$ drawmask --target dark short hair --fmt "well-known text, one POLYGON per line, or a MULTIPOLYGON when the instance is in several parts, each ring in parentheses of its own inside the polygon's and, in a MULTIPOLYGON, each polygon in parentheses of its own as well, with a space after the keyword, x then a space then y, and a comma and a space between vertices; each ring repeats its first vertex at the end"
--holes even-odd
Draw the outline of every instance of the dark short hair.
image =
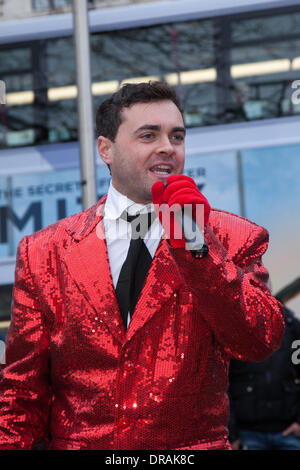
POLYGON ((141 103, 158 102, 156 101, 170 100, 175 104, 183 115, 183 112, 180 101, 174 89, 169 86, 166 82, 160 81, 150 81, 136 84, 126 83, 115 93, 101 103, 98 108, 96 115, 96 124, 97 136, 101 135, 108 138, 112 141, 114 141, 118 131, 119 127, 122 122, 122 112, 123 108, 127 108, 134 104, 141 103))

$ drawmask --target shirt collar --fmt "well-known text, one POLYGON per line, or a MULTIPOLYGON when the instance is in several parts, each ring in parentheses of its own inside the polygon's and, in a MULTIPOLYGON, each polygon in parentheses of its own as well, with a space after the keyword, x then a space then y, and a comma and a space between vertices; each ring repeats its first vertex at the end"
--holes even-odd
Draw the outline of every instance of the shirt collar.
POLYGON ((154 210, 153 204, 151 203, 147 204, 147 205, 135 203, 126 196, 122 194, 114 188, 111 182, 110 183, 104 209, 104 218, 114 220, 118 219, 125 210, 131 215, 134 215, 142 211, 144 212, 154 210))

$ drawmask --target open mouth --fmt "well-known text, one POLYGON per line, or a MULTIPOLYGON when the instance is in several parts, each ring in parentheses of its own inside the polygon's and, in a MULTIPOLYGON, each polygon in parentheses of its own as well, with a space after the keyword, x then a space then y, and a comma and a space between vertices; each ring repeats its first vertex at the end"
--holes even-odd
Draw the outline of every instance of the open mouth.
POLYGON ((172 170, 172 168, 168 165, 157 165, 150 168, 150 171, 156 175, 157 176, 167 176, 171 174, 172 170))

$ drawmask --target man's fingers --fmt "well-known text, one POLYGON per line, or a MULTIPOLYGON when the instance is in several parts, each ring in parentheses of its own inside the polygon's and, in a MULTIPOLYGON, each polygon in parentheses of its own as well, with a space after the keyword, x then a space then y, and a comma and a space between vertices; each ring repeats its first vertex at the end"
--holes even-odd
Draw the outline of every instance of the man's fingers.
POLYGON ((175 183, 173 182, 182 181, 184 180, 189 182, 195 185, 196 187, 196 184, 194 180, 190 177, 185 175, 180 174, 178 175, 170 175, 167 179, 167 184, 169 185, 175 183))
POLYGON ((163 197, 164 197, 164 202, 168 202, 171 196, 179 191, 187 191, 190 193, 193 191, 194 194, 201 194, 198 189, 197 186, 189 181, 185 181, 179 180, 181 181, 176 181, 171 184, 167 184, 163 197))
POLYGON ((163 203, 163 195, 165 188, 165 186, 163 182, 162 181, 158 181, 152 185, 152 199, 154 204, 159 204, 159 205, 163 203))
POLYGON ((290 426, 282 432, 282 435, 285 436, 289 435, 292 431, 291 428, 291 426, 290 426))
POLYGON ((286 436, 294 432, 298 426, 297 425, 296 423, 292 423, 291 425, 282 432, 282 435, 286 436))

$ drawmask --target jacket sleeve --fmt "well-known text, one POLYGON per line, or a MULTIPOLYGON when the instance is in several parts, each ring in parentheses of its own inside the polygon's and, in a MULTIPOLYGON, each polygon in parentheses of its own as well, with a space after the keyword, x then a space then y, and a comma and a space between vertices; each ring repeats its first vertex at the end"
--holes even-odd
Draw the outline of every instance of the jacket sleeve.
MULTIPOLYGON (((46 433, 50 402, 49 369, 49 350, 48 331, 43 318, 43 314, 39 301, 39 294, 34 285, 30 270, 28 255, 28 237, 25 237, 19 244, 16 262, 14 291, 13 295, 11 323, 7 334, 6 353, 6 364, 2 372, 0 383, 0 449, 4 450, 17 449, 23 449, 28 450, 43 441, 46 433)), ((40 256, 36 252, 35 256, 40 256)))
POLYGON ((208 225, 205 231, 205 238, 210 252, 204 259, 194 259, 189 252, 183 248, 169 248, 174 257, 181 272, 189 287, 197 298, 199 303, 199 312, 208 324, 213 334, 230 358, 248 361, 258 361, 262 360, 279 348, 283 337, 284 330, 283 307, 271 294, 267 286, 268 273, 262 262, 262 256, 268 247, 268 232, 263 228, 255 225, 245 244, 230 259, 225 248, 208 225))

